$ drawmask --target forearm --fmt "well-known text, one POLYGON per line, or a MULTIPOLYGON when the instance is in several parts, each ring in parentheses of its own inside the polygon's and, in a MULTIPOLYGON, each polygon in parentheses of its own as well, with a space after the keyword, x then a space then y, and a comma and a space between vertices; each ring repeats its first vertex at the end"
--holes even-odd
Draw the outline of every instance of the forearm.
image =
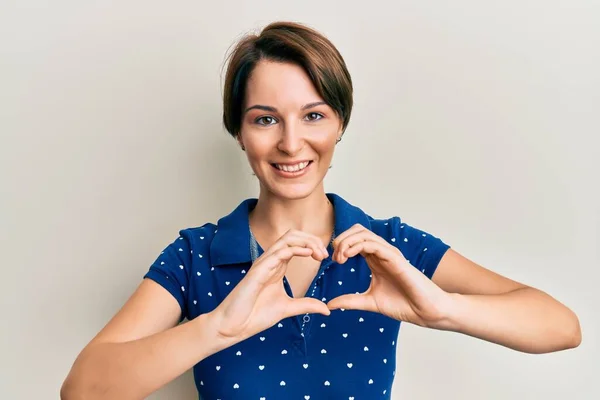
POLYGON ((470 295, 450 294, 449 306, 445 312, 446 316, 437 328, 459 332, 520 351, 530 353, 544 353, 577 347, 581 340, 580 324, 577 317, 572 311, 545 293, 533 288, 527 287, 507 293, 496 295, 470 295))
POLYGON ((189 322, 145 338, 123 343, 105 343, 93 344, 82 352, 76 361, 61 391, 62 400, 97 399, 142 399, 188 370, 201 360, 221 350, 234 344, 234 343, 219 336, 215 320, 211 314, 204 314, 189 322))

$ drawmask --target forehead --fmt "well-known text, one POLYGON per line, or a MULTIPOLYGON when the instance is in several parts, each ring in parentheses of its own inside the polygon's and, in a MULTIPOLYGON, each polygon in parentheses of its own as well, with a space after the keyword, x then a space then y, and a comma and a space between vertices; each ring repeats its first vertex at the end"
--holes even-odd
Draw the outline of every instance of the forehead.
POLYGON ((254 69, 248 81, 246 91, 246 104, 257 103, 268 105, 275 105, 275 103, 286 103, 293 104, 295 103, 303 105, 309 102, 323 100, 319 95, 308 75, 303 68, 295 64, 269 61, 262 61, 258 63, 254 69))

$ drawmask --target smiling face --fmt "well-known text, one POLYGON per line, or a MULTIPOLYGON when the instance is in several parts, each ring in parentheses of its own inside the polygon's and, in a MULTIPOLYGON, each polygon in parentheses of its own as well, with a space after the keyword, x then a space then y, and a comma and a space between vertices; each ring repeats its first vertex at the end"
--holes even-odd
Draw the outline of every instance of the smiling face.
POLYGON ((278 197, 290 199, 305 198, 322 185, 322 181, 328 170, 333 156, 336 140, 342 134, 342 122, 332 108, 326 104, 315 88, 305 70, 298 65, 263 60, 256 65, 247 83, 245 103, 242 109, 241 128, 238 140, 245 148, 250 165, 260 182, 261 188, 278 197))

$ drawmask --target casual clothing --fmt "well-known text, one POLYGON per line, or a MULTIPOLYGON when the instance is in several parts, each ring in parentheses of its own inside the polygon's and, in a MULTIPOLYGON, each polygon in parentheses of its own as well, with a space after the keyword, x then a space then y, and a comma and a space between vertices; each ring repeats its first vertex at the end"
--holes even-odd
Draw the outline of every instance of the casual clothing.
MULTIPOLYGON (((396 343, 400 322, 380 314, 357 310, 333 310, 331 315, 309 314, 287 318, 262 332, 203 360, 194 367, 194 377, 201 398, 207 400, 353 399, 360 400, 390 399, 396 364, 396 343)), ((253 261, 264 252, 249 230, 249 213, 256 205, 257 199, 246 199, 230 214, 220 219, 216 225, 208 223, 200 227, 184 229, 179 232, 180 236, 167 246, 152 265, 145 277, 156 281, 176 298, 182 310, 181 319, 191 319, 215 309, 247 273, 253 261)), ((438 238, 402 222, 401 218, 375 219, 335 194, 327 193, 334 207, 335 221, 334 238, 358 222, 399 249, 407 260, 431 279, 442 257, 450 247, 438 238)), ((341 265, 330 260, 334 250, 329 243, 329 257, 323 261, 306 295, 325 302, 344 294, 364 292, 370 286, 371 272, 363 257, 354 257, 341 265)), ((285 290, 292 297, 290 286, 284 278, 285 290)))

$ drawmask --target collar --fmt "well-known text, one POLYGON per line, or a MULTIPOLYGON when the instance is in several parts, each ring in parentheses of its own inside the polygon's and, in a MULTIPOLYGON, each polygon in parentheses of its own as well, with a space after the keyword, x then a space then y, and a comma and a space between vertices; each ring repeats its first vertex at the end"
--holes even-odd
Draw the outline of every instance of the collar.
MULTIPOLYGON (((247 263, 251 262, 250 241, 249 215, 259 200, 255 198, 249 198, 244 201, 228 215, 218 220, 217 231, 210 245, 210 257, 212 266, 221 266, 233 264, 247 263)), ((339 196, 333 193, 326 194, 333 205, 335 219, 334 236, 338 236, 355 224, 359 223, 367 228, 371 229, 369 216, 359 208, 352 205, 339 196)))

